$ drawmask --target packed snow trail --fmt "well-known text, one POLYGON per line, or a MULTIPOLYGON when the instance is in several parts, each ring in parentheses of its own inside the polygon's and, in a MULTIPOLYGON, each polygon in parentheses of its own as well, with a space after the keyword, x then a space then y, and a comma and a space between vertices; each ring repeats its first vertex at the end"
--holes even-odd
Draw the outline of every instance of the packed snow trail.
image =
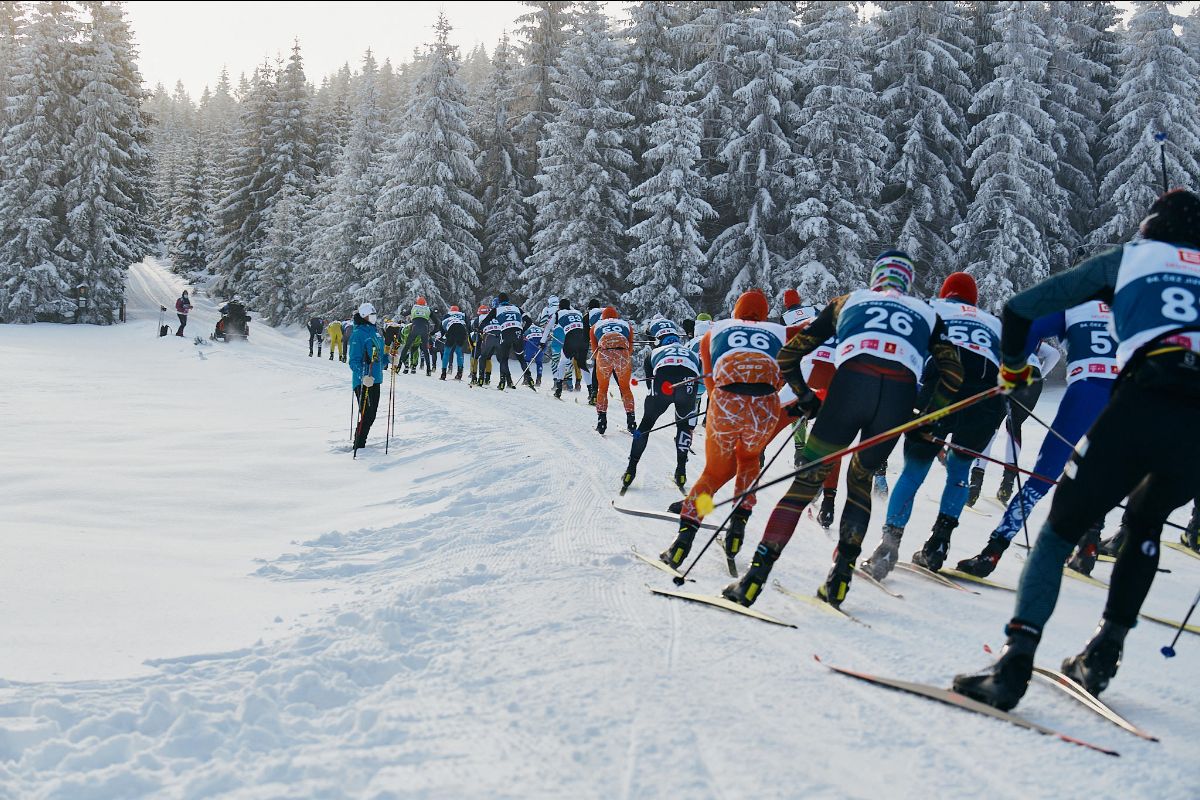
MULTIPOLYGON (((630 442, 624 432, 594 433, 594 411, 574 395, 479 389, 422 375, 398 376, 393 450, 383 455, 384 411, 357 462, 346 452, 349 395, 346 365, 307 357, 306 334, 252 324, 249 344, 196 347, 188 339, 154 337, 159 292, 179 287, 151 263, 139 267, 148 295, 126 326, 0 326, 0 368, 21 378, 0 391, 3 413, 22 422, 0 441, 0 468, 16 525, 6 525, 0 583, 0 797, 281 796, 426 797, 752 797, 1107 796, 1187 798, 1200 782, 1193 744, 1200 703, 1193 689, 1200 640, 1185 636, 1170 663, 1156 653, 1170 630, 1145 623, 1131 633, 1121 671, 1103 699, 1164 741, 1159 745, 1128 736, 1056 692, 1034 685, 1018 711, 1031 719, 1121 751, 1113 760, 989 720, 831 675, 811 659, 944 686, 955 672, 988 662, 982 644, 998 647, 1013 598, 1008 592, 957 593, 901 573, 891 580, 903 601, 856 581, 845 606, 873 628, 820 614, 772 590, 755 607, 800 625, 795 631, 652 595, 645 585, 670 586, 670 578, 634 560, 628 547, 656 553, 672 538, 672 523, 624 516, 611 508, 630 442)), ((1100 616, 1103 591, 1068 580, 1040 655, 1048 666, 1077 651, 1100 616)), ((772 576, 798 592, 813 590, 826 571, 834 540, 806 520, 772 576)), ((675 499, 671 436, 655 434, 624 504, 658 509, 675 499)), ((1168 551, 1146 610, 1180 617, 1200 576, 1196 560, 1168 551)), ((976 552, 995 519, 967 513, 953 543, 951 558, 976 552)), ((717 553, 696 568, 694 590, 716 592, 730 580, 717 553)), ((926 500, 913 517, 902 554, 918 548, 937 510, 926 500)), ((216 316, 202 297, 187 332, 207 337, 216 316)), ((747 531, 753 545, 780 489, 765 493, 747 531)), ((993 577, 1014 585, 1022 563, 1010 553, 993 577)), ((1042 438, 1031 422, 1026 428, 1027 454, 1042 438)), ((1048 390, 1039 410, 1051 409, 1059 394, 1048 390)))

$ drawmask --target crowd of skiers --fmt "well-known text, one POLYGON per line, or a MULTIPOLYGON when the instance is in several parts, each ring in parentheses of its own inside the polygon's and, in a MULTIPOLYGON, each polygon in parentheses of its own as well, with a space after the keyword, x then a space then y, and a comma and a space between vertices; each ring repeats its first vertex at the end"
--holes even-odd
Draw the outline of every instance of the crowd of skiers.
MULTIPOLYGON (((419 297, 404 320, 378 322, 374 306, 365 302, 348 322, 313 320, 308 327, 320 358, 323 331, 333 354, 349 364, 360 409, 354 447, 364 447, 378 404, 384 369, 462 381, 466 365, 471 386, 490 386, 495 361, 499 390, 517 387, 511 360, 520 364, 520 383, 536 391, 548 363, 555 395, 586 388, 600 434, 606 432, 610 384, 615 383, 633 440, 619 491, 633 483, 651 431, 665 413, 673 413, 677 459, 673 480, 684 492, 675 539, 660 556, 669 567, 680 569, 719 489, 734 482, 723 542, 730 563, 740 554, 768 456, 767 447, 789 427, 794 449, 792 483, 769 514, 749 567, 723 594, 744 607, 755 603, 807 507, 823 495, 819 522, 831 527, 842 459, 847 459, 837 549, 817 596, 835 607, 846 601, 856 569, 880 581, 893 570, 918 490, 939 458, 946 468, 936 521, 911 562, 935 572, 943 568, 963 508, 978 501, 985 466, 993 462, 1006 471, 999 495, 1008 507, 981 553, 958 562, 957 569, 983 578, 992 572, 1037 503, 1055 487, 1048 520, 1033 540, 1003 654, 991 669, 954 680, 958 692, 1007 710, 1019 701, 1030 679, 1034 651, 1053 610, 1065 564, 1087 574, 1103 549, 1117 557, 1103 621, 1084 651, 1064 662, 1064 671, 1095 694, 1104 689, 1118 667, 1125 634, 1134 624, 1157 567, 1159 538, 1168 513, 1200 495, 1200 431, 1191 418, 1200 401, 1200 198, 1178 189, 1159 198, 1145 217, 1138 240, 1085 261, 1009 299, 1000 318, 981 308, 972 276, 952 273, 929 302, 912 295, 915 263, 906 253, 891 249, 875 259, 867 285, 820 305, 806 305, 793 289, 783 294, 781 319, 770 320, 770 299, 756 289, 741 294, 726 320, 703 315, 677 323, 657 315, 639 325, 593 299, 583 310, 556 296, 530 315, 500 292, 469 315, 455 305, 439 315, 419 297), (1022 430, 1060 353, 1065 354, 1067 389, 1031 471, 1017 467, 1022 430), (900 438, 904 465, 888 499, 881 540, 861 564, 878 476, 900 438), (687 466, 695 425, 704 421, 704 470, 687 490, 687 466), (1121 529, 1108 543, 1099 540, 1106 512, 1127 499, 1121 529), (646 394, 639 424, 632 387, 638 349, 646 394), (996 437, 1009 441, 1005 456, 990 455, 996 437)), ((1183 541, 1197 550, 1198 511, 1183 541)))

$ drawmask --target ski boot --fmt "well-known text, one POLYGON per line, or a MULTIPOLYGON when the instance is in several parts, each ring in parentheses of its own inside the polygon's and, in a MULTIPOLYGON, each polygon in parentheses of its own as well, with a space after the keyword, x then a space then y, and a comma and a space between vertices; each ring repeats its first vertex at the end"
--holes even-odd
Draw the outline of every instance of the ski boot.
POLYGON ((1032 676, 1034 656, 1040 637, 1040 630, 1013 620, 1005 629, 1008 639, 998 660, 988 668, 976 673, 955 675, 952 686, 953 690, 974 700, 1007 712, 1016 706, 1025 693, 1032 676))
POLYGON ((557 379, 554 381, 554 385, 553 396, 557 399, 561 399, 561 395, 563 390, 563 381, 557 379))
POLYGON ((1194 510, 1185 531, 1180 536, 1180 542, 1186 547, 1195 552, 1200 553, 1200 510, 1194 510))
POLYGON ((408 366, 404 364, 403 370, 403 374, 408 375, 410 370, 408 366))
POLYGON ((1001 557, 1011 542, 1001 537, 994 537, 989 539, 983 550, 975 556, 958 562, 957 569, 968 574, 981 578, 986 577, 992 573, 1001 557))
POLYGON ((1005 471, 1000 486, 997 491, 997 499, 1003 505, 1007 506, 1013 494, 1014 473, 1010 471, 1005 471))
POLYGON ((672 502, 668 507, 668 511, 673 514, 679 514, 682 512, 683 500, 672 502))
POLYGON ((690 551, 696 533, 699 527, 699 523, 688 519, 681 519, 676 539, 667 550, 663 551, 659 557, 661 561, 674 568, 680 567, 690 551))
POLYGON ((1097 560, 1100 534, 1102 522, 1093 526, 1085 535, 1076 552, 1067 564, 1068 568, 1085 575, 1090 576, 1097 560))
POLYGON ((853 562, 842 555, 840 550, 835 550, 833 563, 824 583, 817 588, 817 597, 838 609, 848 593, 850 583, 852 579, 854 567, 853 562))
POLYGON ((542 376, 540 373, 537 377, 534 386, 540 388, 542 384, 542 376))
POLYGON ((1094 633, 1082 652, 1063 661, 1061 671, 1081 685, 1094 696, 1099 695, 1107 686, 1118 670, 1121 661, 1124 640, 1130 628, 1105 619, 1094 633))
POLYGON ((597 388, 593 387, 588 387, 588 405, 595 406, 597 401, 597 388))
POLYGON ((723 590, 722 594, 726 599, 747 607, 751 606, 761 593, 772 568, 780 553, 765 543, 760 543, 756 549, 749 569, 739 580, 729 585, 723 590))
POLYGON ((884 524, 883 529, 883 539, 869 558, 860 564, 860 568, 876 580, 881 581, 892 571, 898 559, 898 549, 904 529, 898 526, 884 524))
POLYGON ((977 467, 971 469, 968 497, 966 503, 969 507, 974 507, 980 496, 982 489, 984 470, 977 467))
POLYGON ((622 477, 622 485, 620 491, 620 495, 624 495, 635 478, 637 462, 630 460, 622 477))
POLYGON ((936 573, 941 568, 947 555, 951 534, 960 522, 956 519, 940 512, 932 528, 931 535, 921 550, 916 552, 912 557, 912 563, 930 570, 936 573))
POLYGON ((628 432, 632 434, 636 431, 637 427, 637 421, 633 412, 627 412, 627 428, 628 432))
POLYGON ((751 514, 751 509, 739 507, 732 514, 724 539, 724 546, 726 558, 731 561, 738 555, 744 541, 746 525, 751 514))
POLYGON ((334 359, 334 353, 331 351, 330 355, 328 360, 333 361, 334 359))
POLYGON ((537 391, 535 383, 533 379, 530 375, 526 374, 523 379, 523 385, 531 389, 532 390, 537 391))
POLYGON ((885 498, 888 496, 888 486, 886 474, 886 462, 878 468, 874 474, 872 492, 876 497, 885 498))
POLYGON ((817 518, 818 522, 823 528, 828 529, 832 526, 835 516, 836 490, 829 490, 827 489, 822 491, 822 498, 821 507, 818 513, 817 518))
POLYGON ((443 369, 440 374, 440 380, 444 382, 447 378, 447 373, 445 369, 443 369))
POLYGON ((459 367, 455 375, 454 380, 461 381, 463 376, 463 371, 462 367, 459 367))
POLYGON ((1101 542, 1098 551, 1100 554, 1110 556, 1115 558, 1119 553, 1124 541, 1127 538, 1128 530, 1123 524, 1114 535, 1110 538, 1101 542))
POLYGON ((501 376, 498 385, 498 391, 504 391, 506 387, 506 380, 504 376, 501 376))
POLYGON ((687 479, 686 470, 686 458, 678 458, 674 476, 674 482, 681 492, 686 492, 685 488, 687 479))
POLYGON ((596 431, 601 435, 605 434, 607 427, 607 417, 606 412, 597 412, 597 420, 596 431))

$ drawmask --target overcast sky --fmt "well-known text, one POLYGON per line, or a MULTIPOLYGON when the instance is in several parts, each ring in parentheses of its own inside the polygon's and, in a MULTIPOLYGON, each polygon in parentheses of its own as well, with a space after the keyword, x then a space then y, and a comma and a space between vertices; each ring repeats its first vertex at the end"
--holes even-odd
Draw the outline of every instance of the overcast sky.
MULTIPOLYGON (((355 69, 365 51, 371 47, 380 62, 389 57, 395 62, 410 60, 412 51, 432 39, 432 27, 439 11, 444 10, 454 28, 452 38, 465 51, 482 41, 490 52, 503 31, 514 32, 516 18, 526 11, 520 2, 501 0, 493 2, 424 2, 161 2, 157 0, 134 0, 125 6, 141 51, 140 68, 150 88, 160 81, 170 90, 178 79, 196 99, 205 85, 214 85, 222 65, 227 66, 235 86, 240 72, 250 73, 264 58, 289 53, 293 40, 299 38, 309 80, 316 83, 348 61, 355 69)), ((1174 3, 1175 13, 1189 13, 1197 2, 1174 3)), ((609 2, 609 13, 620 14, 624 2, 609 2)), ((1118 5, 1127 9, 1133 4, 1119 1, 1118 5)))

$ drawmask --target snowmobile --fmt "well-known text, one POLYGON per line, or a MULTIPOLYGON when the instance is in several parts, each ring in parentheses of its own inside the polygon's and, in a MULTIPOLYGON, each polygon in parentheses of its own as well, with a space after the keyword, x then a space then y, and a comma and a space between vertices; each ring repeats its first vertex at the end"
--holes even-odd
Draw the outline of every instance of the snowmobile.
POLYGON ((240 302, 232 300, 220 309, 221 316, 216 324, 214 332, 210 338, 216 341, 248 340, 248 324, 252 318, 246 314, 245 308, 240 302))

